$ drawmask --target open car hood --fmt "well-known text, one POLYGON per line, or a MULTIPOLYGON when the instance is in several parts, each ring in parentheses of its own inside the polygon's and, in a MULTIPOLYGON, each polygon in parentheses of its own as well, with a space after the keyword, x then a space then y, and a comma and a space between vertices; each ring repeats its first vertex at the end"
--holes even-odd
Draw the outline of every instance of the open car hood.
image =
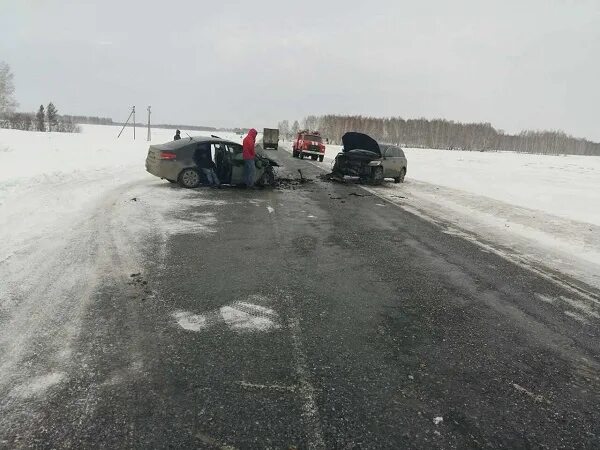
POLYGON ((380 148, 378 144, 374 139, 367 135, 362 133, 354 132, 347 132, 342 136, 343 150, 344 152, 348 152, 352 150, 366 150, 374 153, 381 157, 381 152, 380 148))
POLYGON ((271 166, 275 167, 279 167, 279 165, 276 161, 271 158, 267 156, 261 152, 262 153, 257 153, 256 156, 263 160, 264 160, 268 161, 271 166))

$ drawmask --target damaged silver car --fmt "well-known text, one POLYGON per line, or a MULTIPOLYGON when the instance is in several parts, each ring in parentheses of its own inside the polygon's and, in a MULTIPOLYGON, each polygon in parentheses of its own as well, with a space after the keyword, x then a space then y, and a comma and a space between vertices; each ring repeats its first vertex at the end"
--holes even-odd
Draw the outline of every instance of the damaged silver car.
MULTIPOLYGON (((195 188, 199 186, 205 181, 202 172, 198 166, 199 155, 204 153, 214 161, 216 175, 222 184, 239 185, 244 185, 244 162, 242 152, 242 145, 216 136, 206 137, 202 135, 160 144, 150 145, 146 161, 146 169, 149 173, 173 183, 177 183, 186 188, 195 188)), ((275 180, 274 168, 280 164, 265 155, 258 150, 255 159, 255 183, 260 186, 274 185, 275 180)))
POLYGON ((396 146, 384 144, 380 145, 376 140, 365 134, 356 132, 348 132, 342 137, 343 149, 336 157, 330 178, 342 181, 346 177, 358 178, 360 182, 371 184, 381 184, 385 178, 392 178, 396 183, 403 182, 407 171, 407 160, 402 149, 396 146))

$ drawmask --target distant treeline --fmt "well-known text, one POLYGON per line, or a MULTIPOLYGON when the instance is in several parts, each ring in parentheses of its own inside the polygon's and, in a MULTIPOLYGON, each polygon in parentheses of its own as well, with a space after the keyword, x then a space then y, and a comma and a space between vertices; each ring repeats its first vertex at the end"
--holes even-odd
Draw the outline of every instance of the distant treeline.
MULTIPOLYGON (((213 127, 203 126, 186 125, 168 124, 151 124, 151 128, 168 129, 192 130, 199 131, 218 131, 218 129, 213 127)), ((136 122, 136 127, 147 128, 147 123, 140 123, 136 122)), ((122 122, 115 122, 110 125, 115 125, 122 126, 126 123, 122 122)), ((133 126, 132 122, 127 124, 128 128, 129 127, 133 126)))
POLYGON ((494 129, 490 123, 462 123, 440 119, 425 119, 381 118, 358 116, 326 115, 324 116, 308 116, 303 120, 304 127, 313 130, 318 130, 333 143, 340 143, 342 135, 348 131, 364 132, 379 141, 408 147, 484 151, 511 151, 528 153, 551 154, 600 155, 600 144, 583 139, 572 137, 561 131, 524 131, 516 135, 505 134, 503 131, 494 129))
POLYGON ((70 115, 63 115, 62 117, 66 118, 70 120, 74 123, 81 124, 109 125, 115 125, 112 118, 92 116, 70 115))
MULTIPOLYGON (((107 125, 119 126, 123 126, 125 122, 114 122, 112 118, 92 116, 72 115, 63 115, 62 117, 77 124, 107 125)), ((151 124, 151 128, 170 129, 181 129, 203 131, 217 131, 217 128, 204 126, 184 125, 162 124, 151 124)), ((140 123, 136 122, 136 127, 147 127, 147 123, 140 123)), ((133 124, 129 122, 128 126, 132 126, 133 124)))
POLYGON ((81 132, 77 124, 72 120, 71 116, 59 115, 57 109, 51 101, 45 109, 42 104, 36 113, 20 112, 6 112, 0 116, 0 128, 16 129, 26 131, 32 131, 74 133, 81 132))
MULTIPOLYGON (((173 129, 203 131, 217 131, 217 128, 204 126, 183 125, 161 124, 151 124, 151 128, 169 129, 173 129)), ((143 125, 147 127, 147 124, 143 125)))

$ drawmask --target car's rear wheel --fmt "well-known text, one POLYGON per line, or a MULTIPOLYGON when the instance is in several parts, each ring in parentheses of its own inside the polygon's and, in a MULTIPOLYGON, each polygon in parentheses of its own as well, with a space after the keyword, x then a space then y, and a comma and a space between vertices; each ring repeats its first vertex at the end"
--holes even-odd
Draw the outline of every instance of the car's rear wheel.
POLYGON ((299 156, 297 151, 295 150, 293 150, 293 157, 296 158, 299 156))
POLYGON ((318 158, 318 156, 316 155, 311 155, 311 159, 314 161, 316 161, 318 158))
POLYGON ((187 188, 195 188, 199 186, 201 181, 200 175, 198 171, 192 168, 187 168, 182 171, 179 176, 179 183, 182 187, 187 188))
POLYGON ((299 158, 302 159, 304 159, 304 153, 302 152, 299 153, 299 158))
POLYGON ((320 162, 323 162, 324 158, 324 157, 325 156, 321 155, 318 157, 320 162))
POLYGON ((406 173, 406 169, 404 168, 402 168, 400 172, 399 176, 394 178, 394 182, 396 183, 400 183, 404 182, 405 177, 406 173))

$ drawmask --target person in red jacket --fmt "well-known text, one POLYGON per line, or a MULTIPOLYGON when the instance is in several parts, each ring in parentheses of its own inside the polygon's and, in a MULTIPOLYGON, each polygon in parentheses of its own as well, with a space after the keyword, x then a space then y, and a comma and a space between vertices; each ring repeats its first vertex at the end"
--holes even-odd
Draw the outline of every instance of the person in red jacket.
POLYGON ((244 171, 244 177, 245 183, 248 188, 252 188, 254 186, 255 170, 255 142, 257 134, 256 130, 252 128, 249 131, 247 135, 243 140, 243 149, 244 171))

